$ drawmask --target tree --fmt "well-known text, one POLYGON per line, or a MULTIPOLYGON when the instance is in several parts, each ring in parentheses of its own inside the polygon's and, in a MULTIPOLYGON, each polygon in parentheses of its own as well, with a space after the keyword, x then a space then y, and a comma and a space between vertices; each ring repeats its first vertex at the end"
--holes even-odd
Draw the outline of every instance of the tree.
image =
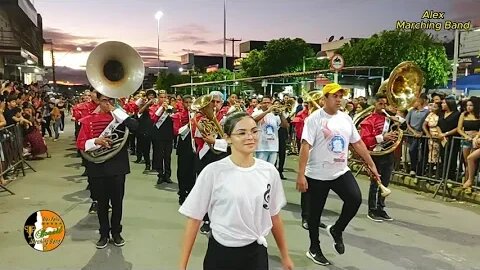
POLYGON ((283 38, 276 40, 272 40, 268 42, 264 50, 260 51, 254 50, 249 53, 248 57, 242 60, 241 66, 244 71, 246 76, 253 77, 289 72, 300 71, 303 65, 303 59, 313 57, 314 55, 313 49, 302 39, 298 38, 293 39, 287 38, 283 38))
POLYGON ((204 82, 219 81, 228 80, 232 80, 234 76, 233 77, 233 72, 227 69, 223 69, 223 68, 215 72, 205 73, 207 74, 202 75, 202 81, 204 82))
POLYGON ((186 83, 190 81, 190 77, 187 75, 183 75, 171 73, 168 73, 164 71, 161 71, 158 76, 155 85, 155 89, 160 90, 167 90, 168 93, 170 93, 171 86, 177 84, 186 83))
POLYGON ((386 66, 385 74, 389 74, 395 66, 404 61, 413 61, 423 70, 425 78, 425 87, 428 89, 446 85, 451 68, 447 58, 446 51, 442 44, 434 40, 432 36, 420 30, 407 31, 398 29, 400 30, 385 31, 374 35, 367 39, 360 40, 346 44, 338 51, 344 58, 347 66, 363 66, 367 65, 376 66, 386 66))

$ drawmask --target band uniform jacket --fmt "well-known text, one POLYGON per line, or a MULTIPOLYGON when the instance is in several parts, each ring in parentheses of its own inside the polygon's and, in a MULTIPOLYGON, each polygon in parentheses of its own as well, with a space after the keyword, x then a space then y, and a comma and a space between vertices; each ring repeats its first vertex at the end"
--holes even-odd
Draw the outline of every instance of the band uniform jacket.
MULTIPOLYGON (((103 163, 99 163, 87 162, 86 165, 87 172, 90 177, 101 177, 130 174, 129 158, 127 150, 128 144, 126 143, 119 153, 103 163)), ((77 140, 77 148, 82 151, 85 151, 87 141, 99 137, 106 128, 112 121, 113 117, 112 113, 94 113, 81 119, 81 128, 77 140)), ((125 126, 131 131, 135 131, 138 126, 138 122, 130 117, 127 117, 117 128, 118 130, 125 131, 125 126)), ((122 111, 125 115, 127 114, 122 111)))
POLYGON ((378 143, 383 142, 383 134, 387 132, 389 127, 389 121, 385 115, 373 112, 373 113, 361 122, 360 127, 360 132, 361 138, 369 150, 372 151, 378 143))
POLYGON ((72 108, 72 113, 75 120, 75 121, 79 122, 81 118, 88 116, 94 112, 94 111, 98 106, 95 102, 91 101, 89 102, 83 102, 76 105, 72 108))
POLYGON ((153 124, 153 133, 152 135, 154 140, 165 141, 172 141, 174 137, 173 124, 172 119, 170 115, 166 116, 166 117, 162 125, 158 128, 156 125, 159 119, 165 114, 169 114, 171 113, 167 110, 162 109, 159 116, 157 112, 162 105, 160 104, 154 104, 150 106, 148 113, 153 124))

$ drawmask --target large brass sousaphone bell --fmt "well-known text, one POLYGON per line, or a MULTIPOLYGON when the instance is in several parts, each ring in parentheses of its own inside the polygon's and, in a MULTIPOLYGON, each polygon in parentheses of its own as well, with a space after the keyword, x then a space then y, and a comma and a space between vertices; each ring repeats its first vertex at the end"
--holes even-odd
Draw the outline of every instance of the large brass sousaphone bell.
MULTIPOLYGON (((87 77, 93 88, 103 95, 112 98, 128 97, 141 87, 144 79, 145 70, 143 61, 141 57, 135 49, 124 43, 116 41, 107 41, 97 46, 90 54, 87 61, 86 70, 87 77)), ((125 126, 125 131, 115 129, 111 131, 109 135, 113 142, 110 148, 101 148, 90 152, 82 151, 81 153, 84 158, 93 163, 101 163, 115 156, 124 146, 128 139, 129 131, 125 126)))
MULTIPOLYGON (((423 71, 413 62, 409 61, 405 61, 396 66, 392 71, 388 79, 382 83, 377 93, 381 93, 386 95, 389 104, 395 107, 399 110, 407 109, 411 108, 415 100, 421 93, 424 82, 423 71)), ((403 136, 403 131, 400 129, 398 123, 390 126, 390 131, 395 131, 399 134, 397 140, 393 142, 385 142, 378 146, 375 150, 370 152, 371 155, 376 156, 384 155, 393 152, 401 143, 403 136)), ((353 121, 358 130, 362 121, 374 111, 374 106, 372 105, 355 116, 353 121)))

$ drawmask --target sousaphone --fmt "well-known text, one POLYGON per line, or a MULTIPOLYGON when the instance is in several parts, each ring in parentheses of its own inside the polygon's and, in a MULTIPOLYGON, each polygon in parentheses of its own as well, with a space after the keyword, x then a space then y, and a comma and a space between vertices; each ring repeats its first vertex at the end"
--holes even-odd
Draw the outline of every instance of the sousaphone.
MULTIPOLYGON (((140 88, 144 79, 145 70, 143 60, 137 51, 127 44, 117 41, 107 41, 97 46, 90 54, 87 61, 86 70, 87 77, 93 88, 103 95, 112 98, 128 97, 140 88)), ((101 163, 115 156, 124 146, 128 139, 129 131, 126 127, 124 131, 116 129, 111 131, 111 138, 113 142, 110 148, 101 148, 90 152, 82 151, 81 153, 84 158, 89 161, 95 163, 101 163)))
MULTIPOLYGON (((421 93, 424 82, 424 78, 422 70, 412 61, 405 61, 396 66, 392 71, 388 79, 382 83, 377 93, 384 94, 387 98, 388 104, 397 108, 397 110, 402 110, 411 108, 416 99, 421 93)), ((391 125, 389 131, 396 131, 398 135, 397 141, 391 142, 384 142, 377 146, 370 154, 374 156, 381 156, 393 152, 401 143, 403 136, 403 131, 400 129, 398 124, 391 125)), ((374 104, 359 113, 354 117, 353 121, 358 130, 360 128, 360 123, 374 111, 374 104)))

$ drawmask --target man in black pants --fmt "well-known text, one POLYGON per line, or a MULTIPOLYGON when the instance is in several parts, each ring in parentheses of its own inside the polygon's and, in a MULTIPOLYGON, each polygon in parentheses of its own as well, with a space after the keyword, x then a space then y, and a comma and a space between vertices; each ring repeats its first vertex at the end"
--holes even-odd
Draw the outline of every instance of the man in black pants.
MULTIPOLYGON (((129 158, 127 149, 129 145, 125 144, 122 149, 112 157, 101 163, 87 162, 87 172, 95 191, 98 201, 98 209, 97 214, 100 225, 100 238, 96 245, 97 249, 105 248, 108 244, 111 233, 115 246, 123 246, 125 242, 121 235, 122 229, 121 221, 122 217, 126 174, 130 174, 129 158), (108 215, 109 201, 112 205, 111 221, 108 215)), ((112 104, 114 100, 97 93, 100 108, 99 112, 95 112, 88 116, 81 119, 81 128, 77 140, 77 145, 78 149, 87 153, 98 149, 104 147, 110 148, 112 144, 110 137, 113 133, 115 129, 124 131, 127 126, 129 130, 134 131, 138 126, 138 122, 130 117, 120 108, 115 109, 112 104)))
POLYGON ((180 121, 182 126, 179 130, 179 136, 176 153, 177 153, 177 176, 179 189, 178 193, 179 197, 179 204, 182 205, 195 183, 196 174, 192 167, 195 162, 196 154, 195 156, 194 142, 192 138, 190 118, 191 111, 192 97, 188 95, 183 97, 183 101, 185 110, 177 113, 180 114, 180 121))
POLYGON ((343 98, 349 91, 334 83, 324 86, 323 93, 325 100, 324 107, 315 111, 306 120, 302 136, 302 144, 299 157, 299 169, 297 179, 297 190, 305 193, 308 189, 310 204, 308 224, 310 243, 310 247, 306 254, 314 263, 322 265, 329 265, 330 263, 324 256, 320 247, 319 234, 319 228, 320 218, 330 189, 334 191, 344 202, 339 218, 334 225, 327 226, 326 230, 333 240, 335 249, 338 254, 343 254, 345 250, 342 234, 346 227, 356 214, 362 201, 360 190, 356 181, 347 164, 349 145, 350 143, 355 150, 366 162, 375 175, 379 175, 365 145, 361 139, 350 117, 339 110, 343 98))
POLYGON ((149 111, 150 107, 155 103, 155 98, 158 96, 154 90, 148 90, 146 93, 147 98, 146 103, 143 98, 136 101, 136 103, 139 108, 138 114, 138 118, 139 126, 136 132, 137 140, 137 158, 135 163, 140 163, 143 157, 145 164, 144 174, 151 170, 151 163, 150 152, 152 141, 152 137, 153 126, 152 122, 150 118, 149 111))
POLYGON ((174 135, 173 128, 173 122, 171 116, 172 110, 167 103, 167 96, 165 90, 160 90, 158 96, 158 102, 150 107, 149 112, 151 120, 153 124, 152 138, 153 150, 153 155, 152 168, 158 172, 157 186, 158 185, 164 182, 168 183, 172 183, 171 176, 171 157, 173 145, 172 143, 174 135))
MULTIPOLYGON (((361 128, 360 132, 362 140, 370 151, 376 151, 381 150, 380 144, 397 140, 397 134, 394 132, 389 132, 390 127, 393 123, 391 119, 385 115, 384 110, 386 109, 387 99, 385 95, 381 94, 377 94, 375 97, 375 105, 374 112, 360 123, 361 128)), ((368 212, 367 216, 371 221, 381 222, 385 220, 389 221, 394 220, 385 212, 385 197, 381 196, 381 192, 376 181, 372 179, 369 190, 368 205, 368 212)), ((372 158, 381 175, 381 181, 384 186, 388 187, 393 169, 394 161, 394 153, 392 152, 387 154, 379 156, 372 156, 372 158)))

